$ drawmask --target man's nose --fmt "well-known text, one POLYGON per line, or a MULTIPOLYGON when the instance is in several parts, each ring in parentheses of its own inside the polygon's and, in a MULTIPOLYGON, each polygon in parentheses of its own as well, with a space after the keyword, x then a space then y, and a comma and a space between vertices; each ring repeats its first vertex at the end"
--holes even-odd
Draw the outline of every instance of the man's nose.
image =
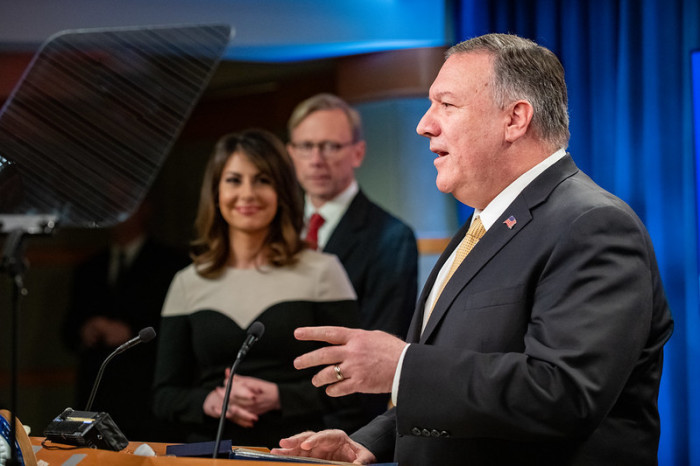
POLYGON ((431 114, 431 109, 429 108, 423 116, 419 122, 416 128, 416 132, 420 135, 426 137, 431 137, 436 135, 438 131, 437 127, 431 114))
POLYGON ((325 157, 322 151, 321 145, 319 144, 315 144, 311 149, 310 155, 309 158, 311 162, 315 164, 319 164, 325 162, 325 157))

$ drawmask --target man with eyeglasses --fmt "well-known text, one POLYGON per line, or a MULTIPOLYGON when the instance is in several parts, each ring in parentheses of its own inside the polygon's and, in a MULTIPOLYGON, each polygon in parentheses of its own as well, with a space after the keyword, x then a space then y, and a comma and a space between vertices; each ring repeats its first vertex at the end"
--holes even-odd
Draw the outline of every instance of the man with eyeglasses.
MULTIPOLYGON (((305 217, 309 242, 320 250, 337 255, 345 268, 357 294, 361 312, 361 325, 368 330, 381 330, 403 338, 408 328, 417 297, 417 249, 415 236, 411 228, 368 199, 359 187, 355 177, 355 169, 361 166, 366 149, 359 113, 337 96, 325 93, 316 95, 298 104, 291 115, 288 125, 290 141, 287 146, 295 167, 298 179, 305 192, 305 217)), ((385 395, 366 395, 367 420, 386 409, 389 397, 385 395)))

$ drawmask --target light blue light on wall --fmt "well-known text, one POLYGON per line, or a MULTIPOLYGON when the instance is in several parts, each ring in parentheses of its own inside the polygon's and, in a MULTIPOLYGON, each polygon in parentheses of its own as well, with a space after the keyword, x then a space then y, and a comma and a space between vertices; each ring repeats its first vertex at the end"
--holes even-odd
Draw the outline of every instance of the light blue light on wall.
POLYGON ((0 44, 12 44, 28 50, 34 49, 48 37, 62 30, 84 28, 216 23, 229 25, 232 29, 230 44, 223 58, 233 60, 278 62, 295 61, 416 47, 446 46, 446 2, 430 0, 142 0, 64 0, 57 2, 42 0, 22 0, 0 10, 0 44))
POLYGON ((435 155, 429 149, 429 141, 416 133, 416 126, 429 105, 428 98, 411 98, 407 99, 391 99, 355 105, 363 119, 367 149, 367 155, 357 174, 361 184, 369 196, 413 227, 418 238, 438 238, 451 237, 457 228, 456 202, 452 196, 440 192, 435 185, 436 171, 433 162, 435 155))
MULTIPOLYGON (((413 98, 391 99, 354 105, 362 115, 367 145, 367 153, 364 161, 357 173, 359 183, 370 198, 412 227, 418 238, 450 238, 458 228, 456 201, 451 195, 441 193, 435 185, 436 171, 433 162, 435 155, 429 149, 429 141, 416 133, 416 126, 429 106, 427 98, 413 98)), ((419 257, 419 288, 423 285, 438 256, 433 253, 419 257)))

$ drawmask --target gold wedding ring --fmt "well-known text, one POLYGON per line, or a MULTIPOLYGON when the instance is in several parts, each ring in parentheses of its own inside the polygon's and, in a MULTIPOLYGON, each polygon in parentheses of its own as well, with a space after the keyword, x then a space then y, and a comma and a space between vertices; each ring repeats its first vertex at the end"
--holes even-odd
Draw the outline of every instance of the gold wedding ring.
POLYGON ((344 377, 339 366, 340 365, 335 365, 334 368, 336 375, 337 380, 340 381, 344 380, 344 377))

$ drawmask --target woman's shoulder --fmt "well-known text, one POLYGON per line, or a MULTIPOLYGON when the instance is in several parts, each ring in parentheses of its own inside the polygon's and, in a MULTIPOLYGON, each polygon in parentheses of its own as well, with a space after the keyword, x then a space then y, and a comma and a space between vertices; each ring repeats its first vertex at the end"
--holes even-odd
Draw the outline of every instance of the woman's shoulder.
POLYGON ((338 257, 332 254, 311 250, 305 250, 301 254, 298 266, 307 277, 315 277, 316 283, 321 291, 321 294, 328 298, 332 296, 335 299, 356 299, 356 295, 348 276, 343 266, 338 257))
POLYGON ((193 263, 178 271, 173 278, 173 285, 184 290, 195 290, 204 288, 208 289, 213 286, 215 286, 220 282, 225 281, 227 275, 226 271, 216 278, 207 278, 198 273, 196 265, 193 263))
POLYGON ((306 249, 299 253, 299 264, 302 266, 323 269, 342 267, 340 261, 336 255, 310 249, 306 249))
POLYGON ((175 277, 176 280, 180 280, 189 281, 195 280, 200 277, 197 273, 194 263, 190 263, 190 264, 176 272, 175 277))

